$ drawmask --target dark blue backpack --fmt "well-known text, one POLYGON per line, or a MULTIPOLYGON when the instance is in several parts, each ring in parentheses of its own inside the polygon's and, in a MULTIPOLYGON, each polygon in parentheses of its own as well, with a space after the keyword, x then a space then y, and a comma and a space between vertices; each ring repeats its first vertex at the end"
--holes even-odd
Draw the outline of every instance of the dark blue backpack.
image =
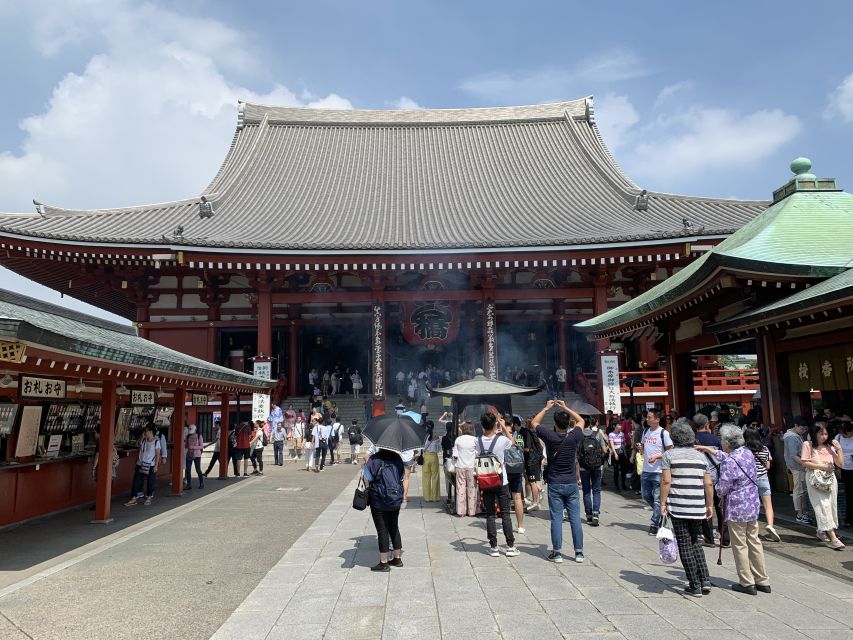
POLYGON ((378 511, 395 511, 400 509, 403 498, 403 488, 398 466, 381 460, 381 465, 370 484, 370 505, 378 511))

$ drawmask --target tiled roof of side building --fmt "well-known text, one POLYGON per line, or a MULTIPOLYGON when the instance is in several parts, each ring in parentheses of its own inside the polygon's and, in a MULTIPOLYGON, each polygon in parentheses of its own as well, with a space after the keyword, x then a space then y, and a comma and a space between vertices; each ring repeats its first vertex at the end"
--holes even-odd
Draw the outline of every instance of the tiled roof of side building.
POLYGON ((35 345, 127 366, 140 367, 238 387, 259 389, 272 388, 276 383, 213 364, 173 350, 137 336, 133 328, 69 310, 63 307, 0 289, 0 338, 8 339, 12 338, 35 345))
MULTIPOLYGON (((578 330, 599 334, 624 328, 637 323, 647 324, 673 304, 701 290, 715 273, 723 269, 744 274, 754 273, 758 279, 793 277, 815 279, 831 278, 853 267, 853 195, 835 188, 833 180, 827 180, 833 188, 797 190, 774 203, 753 220, 671 277, 627 302, 596 317, 577 324, 578 330)), ((792 183, 802 179, 799 175, 792 183)), ((813 182, 818 182, 809 174, 813 182)))
POLYGON ((605 147, 592 116, 591 98, 556 104, 482 109, 352 111, 242 105, 239 125, 226 159, 203 196, 213 204, 211 217, 199 217, 201 197, 150 206, 78 211, 39 205, 39 214, 0 216, 0 234, 89 243, 306 251, 392 251, 576 246, 726 235, 746 223, 766 206, 766 202, 700 198, 649 192, 647 210, 634 208, 641 189, 623 174, 605 147), (171 238, 178 225, 182 228, 180 241, 171 238))

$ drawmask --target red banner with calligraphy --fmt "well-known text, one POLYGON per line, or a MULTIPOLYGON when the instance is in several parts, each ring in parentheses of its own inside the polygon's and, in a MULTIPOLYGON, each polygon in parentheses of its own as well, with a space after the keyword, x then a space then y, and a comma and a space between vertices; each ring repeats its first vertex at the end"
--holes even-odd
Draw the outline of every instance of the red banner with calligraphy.
POLYGON ((403 335, 408 344, 444 344, 453 342, 458 334, 459 322, 457 303, 453 301, 430 301, 426 302, 403 302, 403 335))

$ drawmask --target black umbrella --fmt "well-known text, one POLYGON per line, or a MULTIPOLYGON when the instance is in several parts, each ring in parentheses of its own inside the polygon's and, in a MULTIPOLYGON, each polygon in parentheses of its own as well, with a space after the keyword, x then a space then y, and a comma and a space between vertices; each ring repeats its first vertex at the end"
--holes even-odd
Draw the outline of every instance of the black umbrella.
POLYGON ((372 418, 365 426, 362 433, 367 438, 378 448, 386 449, 400 453, 404 451, 423 448, 427 436, 427 432, 425 427, 415 423, 410 417, 393 414, 386 414, 372 418))

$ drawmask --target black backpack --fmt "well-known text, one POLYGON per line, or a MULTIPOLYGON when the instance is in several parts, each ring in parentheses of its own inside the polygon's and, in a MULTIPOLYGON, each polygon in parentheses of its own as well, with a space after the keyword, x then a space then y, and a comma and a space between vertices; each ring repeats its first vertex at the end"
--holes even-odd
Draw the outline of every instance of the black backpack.
POLYGON ((374 478, 370 483, 369 488, 370 505, 378 511, 396 511, 401 508, 403 497, 403 488, 398 466, 382 460, 381 465, 374 478))
POLYGON ((578 459, 582 468, 591 471, 598 469, 604 465, 604 456, 598 438, 598 431, 593 431, 588 435, 584 433, 580 448, 578 452, 578 459))

